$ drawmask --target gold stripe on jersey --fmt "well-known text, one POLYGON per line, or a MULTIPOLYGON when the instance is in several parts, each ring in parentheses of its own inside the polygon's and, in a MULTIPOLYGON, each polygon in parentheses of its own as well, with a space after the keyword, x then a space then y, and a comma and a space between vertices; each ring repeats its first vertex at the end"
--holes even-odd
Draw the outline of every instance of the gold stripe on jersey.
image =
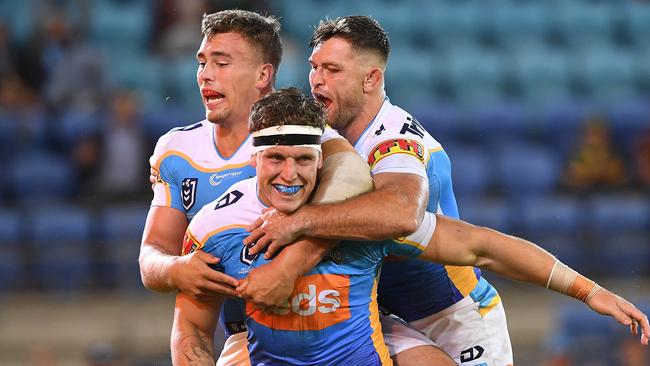
POLYGON ((157 159, 152 168, 159 169, 160 164, 166 157, 171 156, 178 156, 182 158, 188 162, 193 168, 199 171, 207 173, 214 173, 226 170, 240 168, 249 165, 249 160, 243 163, 237 164, 226 165, 219 168, 211 168, 203 167, 199 165, 195 162, 187 155, 179 151, 174 150, 170 150, 157 159))
POLYGON ((494 308, 501 300, 500 295, 496 294, 487 306, 479 308, 479 313, 483 316, 484 316, 494 308))
POLYGON ((431 155, 434 153, 441 151, 443 151, 443 147, 442 146, 438 146, 440 147, 429 149, 428 148, 428 153, 425 158, 425 164, 429 164, 428 163, 431 158, 431 155))
POLYGON ((426 245, 421 245, 423 244, 410 240, 409 240, 405 237, 400 237, 392 240, 400 244, 409 245, 414 247, 422 251, 426 250, 426 245))
POLYGON ((448 276, 454 285, 464 297, 469 295, 474 289, 477 285, 478 281, 472 267, 464 266, 456 266, 444 265, 445 269, 447 272, 448 276))
POLYGON ((387 366, 392 366, 393 364, 388 348, 385 343, 380 323, 377 299, 378 276, 375 276, 373 287, 371 293, 371 300, 369 305, 370 315, 369 314, 370 325, 373 331, 371 336, 373 343, 375 349, 380 358, 382 365, 387 366))
MULTIPOLYGON (((248 225, 234 224, 229 225, 223 226, 219 228, 208 233, 202 237, 201 244, 205 244, 209 238, 219 233, 232 229, 242 228, 244 229, 248 228, 248 225)), ((243 247, 243 242, 242 245, 243 247)))

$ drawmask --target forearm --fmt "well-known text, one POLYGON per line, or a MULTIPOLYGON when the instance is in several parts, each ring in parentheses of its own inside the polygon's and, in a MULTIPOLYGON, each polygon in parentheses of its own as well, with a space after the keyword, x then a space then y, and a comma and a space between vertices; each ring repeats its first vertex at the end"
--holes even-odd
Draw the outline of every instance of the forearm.
MULTIPOLYGON (((415 231, 421 222, 426 204, 426 194, 418 193, 412 196, 402 189, 391 185, 380 188, 376 190, 342 202, 331 204, 308 205, 297 211, 295 222, 301 223, 302 227, 301 233, 307 236, 343 240, 341 239, 364 240, 382 240, 405 236, 415 231)), ((419 187, 413 191, 420 191, 419 187)))
POLYGON ((216 357, 213 342, 207 337, 196 332, 190 334, 178 333, 172 333, 172 339, 171 350, 173 365, 178 366, 214 366, 216 363, 216 357))
POLYGON ((172 359, 175 366, 183 365, 210 366, 214 366, 216 362, 214 343, 214 334, 218 318, 218 313, 221 306, 221 299, 216 300, 208 303, 195 301, 180 293, 176 297, 176 302, 170 343, 172 359))
POLYGON ((556 260, 554 256, 533 243, 523 239, 501 233, 491 229, 481 228, 479 235, 484 237, 483 245, 477 252, 477 257, 474 266, 491 271, 504 277, 541 286, 546 286, 552 268, 556 260))
POLYGON ((313 238, 303 238, 293 244, 286 247, 270 262, 265 265, 276 266, 281 271, 294 280, 308 272, 322 260, 328 252, 338 244, 338 241, 332 240, 313 238))
POLYGON ((171 274, 179 254, 174 253, 170 253, 160 246, 155 245, 151 243, 143 242, 141 246, 139 261, 140 272, 142 281, 145 287, 151 290, 161 292, 169 292, 177 290, 173 283, 171 274))

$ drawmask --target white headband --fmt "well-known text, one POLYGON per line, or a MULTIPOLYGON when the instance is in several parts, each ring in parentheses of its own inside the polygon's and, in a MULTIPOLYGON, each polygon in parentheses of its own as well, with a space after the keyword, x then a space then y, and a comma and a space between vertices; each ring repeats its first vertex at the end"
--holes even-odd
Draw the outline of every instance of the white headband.
POLYGON ((270 147, 282 145, 286 146, 309 147, 321 152, 320 138, 324 132, 320 128, 302 125, 284 125, 269 127, 252 133, 253 139, 253 148, 252 152, 255 153, 262 151, 270 147))

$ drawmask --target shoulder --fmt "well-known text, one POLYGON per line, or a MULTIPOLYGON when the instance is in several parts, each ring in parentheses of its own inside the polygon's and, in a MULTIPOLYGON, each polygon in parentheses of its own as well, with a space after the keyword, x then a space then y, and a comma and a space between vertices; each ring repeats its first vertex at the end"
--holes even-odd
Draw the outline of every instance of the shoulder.
POLYGON ((232 186, 224 193, 216 199, 202 207, 195 216, 190 224, 191 231, 199 241, 204 242, 209 238, 217 234, 245 228, 249 225, 262 214, 262 208, 257 198, 255 187, 255 178, 251 178, 237 183, 232 186))
POLYGON ((202 140, 211 137, 210 132, 210 123, 204 120, 187 126, 173 128, 165 134, 160 137, 157 142, 152 156, 150 162, 152 166, 158 166, 161 160, 165 157, 176 152, 179 153, 188 154, 196 148, 199 144, 203 145, 202 140))

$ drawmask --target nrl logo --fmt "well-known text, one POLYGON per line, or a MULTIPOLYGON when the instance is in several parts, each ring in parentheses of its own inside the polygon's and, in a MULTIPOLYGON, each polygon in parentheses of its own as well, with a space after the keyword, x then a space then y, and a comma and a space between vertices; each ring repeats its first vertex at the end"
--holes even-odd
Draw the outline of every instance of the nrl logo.
POLYGON ((198 183, 198 178, 185 178, 182 182, 182 191, 181 193, 183 206, 186 211, 189 211, 194 205, 196 201, 196 191, 198 183))

